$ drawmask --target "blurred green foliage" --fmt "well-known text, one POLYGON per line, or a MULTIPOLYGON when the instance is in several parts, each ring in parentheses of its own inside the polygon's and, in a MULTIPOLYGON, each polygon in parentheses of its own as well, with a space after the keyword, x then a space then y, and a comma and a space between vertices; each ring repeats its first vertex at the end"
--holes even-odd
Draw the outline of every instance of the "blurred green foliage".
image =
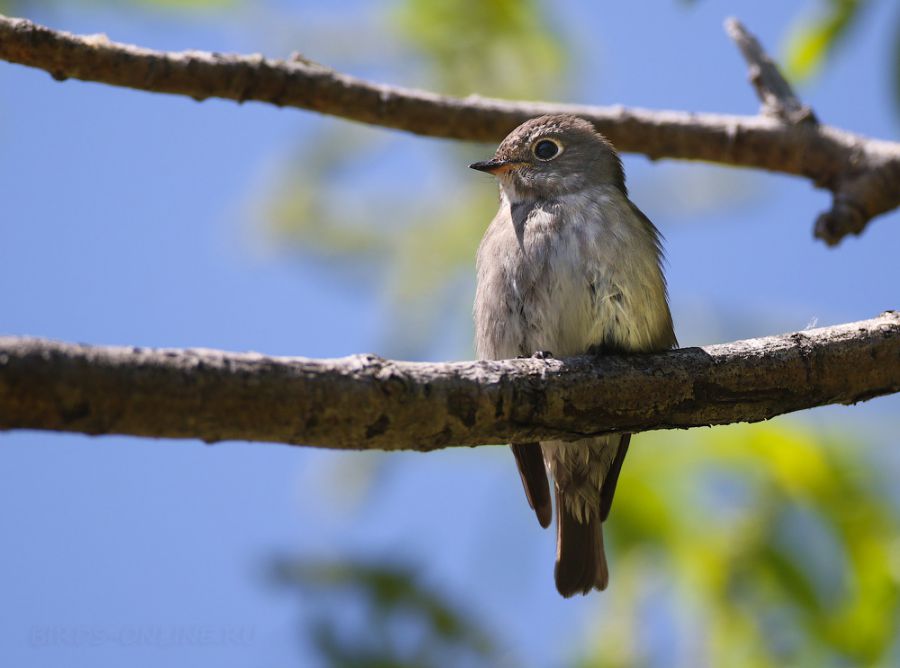
MULTIPOLYGON (((871 4, 871 0, 819 0, 815 13, 801 15, 787 35, 786 41, 785 70, 788 77, 796 81, 808 80, 821 72, 831 57, 836 53, 865 13, 865 9, 871 4)), ((886 69, 891 78, 896 112, 900 113, 900 12, 898 10, 893 28, 893 46, 886 69)))
POLYGON ((566 54, 558 32, 553 28, 551 16, 534 0, 423 0, 407 0, 399 5, 392 22, 405 42, 416 51, 416 56, 432 65, 432 80, 443 93, 464 95, 476 90, 498 97, 508 96, 518 98, 538 95, 546 99, 557 89, 553 78, 565 69, 566 54))
POLYGON ((613 512, 605 527, 612 550, 612 582, 593 646, 579 665, 583 667, 658 665, 644 649, 653 645, 652 633, 668 625, 677 636, 693 638, 682 665, 773 666, 861 666, 896 665, 900 607, 900 510, 887 497, 889 483, 866 456, 864 445, 849 435, 836 440, 782 421, 777 425, 743 425, 684 433, 662 432, 640 435, 623 471, 613 512))
POLYGON ((293 589, 316 608, 313 621, 301 624, 299 633, 309 639, 327 666, 421 668, 466 665, 484 665, 494 654, 492 642, 484 631, 471 621, 471 615, 448 602, 445 596, 432 590, 421 582, 414 568, 393 563, 375 563, 368 561, 326 561, 286 560, 275 563, 273 571, 276 584, 293 589), (347 606, 361 610, 356 624, 348 623, 347 606))
POLYGON ((795 79, 804 79, 816 74, 823 66, 827 58, 838 46, 860 15, 868 0, 821 0, 816 14, 802 17, 788 34, 786 61, 787 75, 795 79))

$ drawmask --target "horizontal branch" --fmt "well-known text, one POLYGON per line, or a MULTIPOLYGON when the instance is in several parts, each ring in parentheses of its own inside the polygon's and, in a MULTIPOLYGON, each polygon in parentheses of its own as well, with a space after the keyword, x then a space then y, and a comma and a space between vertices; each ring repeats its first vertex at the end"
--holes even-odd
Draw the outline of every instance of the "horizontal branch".
POLYGON ((32 429, 172 438, 267 441, 344 449, 429 450, 454 445, 472 445, 558 438, 571 439, 617 431, 639 431, 758 421, 792 411, 829 404, 848 404, 900 391, 900 312, 887 312, 872 320, 782 335, 649 355, 443 363, 395 362, 367 354, 332 360, 281 358, 207 350, 165 350, 87 346, 16 337, 0 338, 0 429, 32 429))
POLYGON ((184 95, 200 100, 213 97, 241 101, 249 100, 316 111, 356 121, 437 137, 496 142, 528 118, 547 113, 573 113, 588 119, 622 151, 645 154, 652 159, 669 158, 707 161, 803 176, 834 193, 834 207, 818 218, 816 235, 833 245, 847 234, 861 232, 871 218, 900 206, 900 143, 879 141, 815 123, 793 124, 762 115, 754 117, 561 104, 517 102, 477 97, 453 98, 424 91, 372 83, 340 73, 297 56, 288 61, 267 59, 260 55, 244 56, 193 51, 162 52, 109 41, 105 36, 78 36, 37 25, 28 20, 0 17, 0 59, 46 70, 59 80, 73 78, 148 91, 184 95))

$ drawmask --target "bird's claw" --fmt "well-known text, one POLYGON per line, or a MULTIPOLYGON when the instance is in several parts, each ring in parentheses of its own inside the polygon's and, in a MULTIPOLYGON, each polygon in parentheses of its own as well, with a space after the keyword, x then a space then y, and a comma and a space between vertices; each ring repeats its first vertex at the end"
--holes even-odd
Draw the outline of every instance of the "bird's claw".
POLYGON ((552 352, 543 350, 538 350, 540 351, 536 351, 530 355, 517 355, 515 359, 537 359, 544 360, 553 358, 552 352))

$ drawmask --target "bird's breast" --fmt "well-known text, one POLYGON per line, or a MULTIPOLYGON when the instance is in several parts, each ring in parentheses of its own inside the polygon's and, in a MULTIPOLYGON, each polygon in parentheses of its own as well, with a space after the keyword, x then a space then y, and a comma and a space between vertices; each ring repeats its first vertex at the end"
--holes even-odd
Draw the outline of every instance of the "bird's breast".
POLYGON ((546 349, 558 357, 581 354, 593 346, 603 345, 632 350, 651 349, 656 330, 662 331, 669 316, 657 247, 629 215, 630 208, 611 198, 578 194, 549 201, 504 203, 479 248, 476 305, 476 341, 481 357, 506 358, 546 349))
POLYGON ((478 301, 486 301, 481 317, 502 322, 496 329, 499 356, 529 355, 536 350, 548 350, 559 356, 584 352, 591 328, 589 284, 584 278, 583 242, 575 228, 567 223, 552 204, 520 204, 510 206, 505 226, 495 231, 493 242, 484 244, 479 259, 479 297, 476 301, 476 326, 479 314, 478 301))

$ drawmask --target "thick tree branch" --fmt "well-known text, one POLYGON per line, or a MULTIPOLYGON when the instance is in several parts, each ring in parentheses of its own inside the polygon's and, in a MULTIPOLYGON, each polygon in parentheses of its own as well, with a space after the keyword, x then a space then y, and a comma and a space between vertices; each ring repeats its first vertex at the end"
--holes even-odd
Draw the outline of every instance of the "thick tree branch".
POLYGON ((887 312, 872 320, 790 334, 652 355, 484 362, 432 363, 393 362, 366 354, 334 360, 271 357, 206 350, 160 350, 85 346, 25 338, 0 338, 0 429, 18 428, 175 438, 199 438, 210 442, 235 439, 312 445, 342 449, 412 449, 425 451, 452 445, 472 445, 553 438, 569 439, 621 430, 637 431, 763 420, 787 412, 834 403, 849 404, 900 390, 900 312, 887 312))
MULTIPOLYGON (((167 53, 111 42, 103 36, 82 37, 40 26, 26 20, 0 17, 0 59, 46 70, 58 79, 74 78, 149 91, 185 95, 201 100, 213 97, 242 101, 250 100, 316 111, 356 121, 432 136, 496 142, 524 120, 545 113, 573 113, 591 120, 621 151, 641 153, 653 159, 670 158, 707 161, 803 176, 834 193, 834 207, 817 220, 816 235, 833 245, 849 233, 860 233, 871 218, 900 206, 900 144, 876 140, 814 123, 792 124, 767 116, 751 117, 628 108, 516 102, 476 97, 453 98, 422 91, 372 83, 333 71, 297 56, 287 61, 194 51, 167 53)), ((757 43, 742 38, 739 42, 752 62, 768 62, 757 43)), ((764 90, 772 90, 771 70, 763 67, 764 90)), ((784 105, 780 92, 771 99, 784 105)))

